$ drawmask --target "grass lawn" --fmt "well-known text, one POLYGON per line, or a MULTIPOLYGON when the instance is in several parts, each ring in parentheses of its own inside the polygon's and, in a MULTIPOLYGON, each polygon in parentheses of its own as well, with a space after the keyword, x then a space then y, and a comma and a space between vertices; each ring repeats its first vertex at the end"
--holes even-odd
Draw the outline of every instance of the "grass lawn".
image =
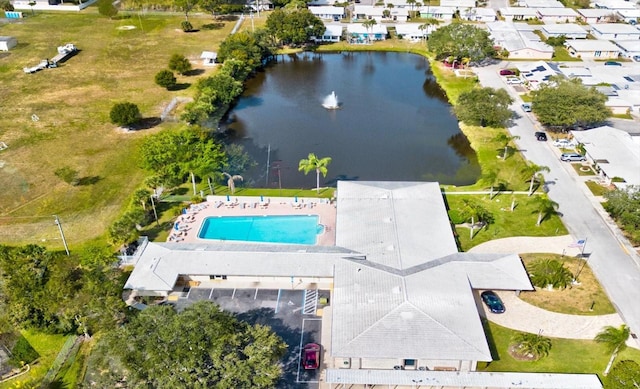
POLYGON ((554 49, 553 60, 556 61, 583 61, 579 58, 575 58, 570 55, 566 48, 557 46, 554 49))
POLYGON ((34 349, 39 353, 40 357, 36 363, 32 364, 29 372, 15 379, 0 384, 0 389, 7 389, 12 387, 19 382, 28 382, 41 380, 46 374, 66 340, 68 336, 62 335, 52 335, 28 330, 26 331, 21 331, 22 335, 26 338, 34 349))
POLYGON ((595 176, 596 173, 594 172, 590 166, 585 166, 582 164, 572 164, 573 167, 577 174, 581 176, 595 176))
MULTIPOLYGON (((496 359, 485 367, 481 363, 478 367, 478 371, 531 372, 570 373, 589 373, 601 375, 607 363, 610 356, 604 345, 588 340, 575 340, 552 338, 552 346, 549 356, 536 361, 519 361, 511 357, 507 351, 513 337, 517 332, 489 322, 488 327, 488 338, 495 348, 491 351, 497 354, 496 359)), ((628 348, 617 356, 616 361, 627 359, 640 361, 640 350, 628 348)))
POLYGON ((541 259, 554 259, 563 263, 565 267, 575 275, 577 274, 579 283, 563 290, 553 290, 539 289, 533 292, 520 292, 519 298, 531 304, 550 311, 568 314, 587 315, 602 315, 616 313, 615 309, 589 267, 587 262, 580 258, 551 254, 519 254, 527 268, 534 262, 541 259))
POLYGON ((585 182, 585 184, 590 190, 594 196, 602 196, 610 190, 608 189, 596 182, 591 180, 585 182))
POLYGON ((181 15, 169 16, 142 15, 138 17, 111 20, 92 13, 94 9, 78 13, 38 13, 14 23, 2 24, 2 35, 15 36, 20 44, 0 61, 0 105, 0 139, 10 147, 2 152, 3 167, 0 171, 0 233, 3 242, 12 244, 37 243, 60 247, 59 235, 51 215, 58 214, 63 223, 66 237, 71 245, 101 235, 120 212, 123 202, 141 182, 143 175, 136 162, 136 147, 145 135, 177 124, 164 124, 136 133, 124 134, 109 122, 109 111, 115 102, 128 101, 138 104, 144 118, 157 118, 174 96, 191 96, 191 85, 200 77, 210 74, 211 69, 200 69, 198 76, 178 76, 179 90, 168 91, 154 84, 154 74, 167 67, 169 56, 175 53, 183 54, 196 63, 202 50, 216 50, 235 22, 214 22, 211 16, 191 16, 190 20, 200 32, 187 34, 180 30, 181 15), (55 55, 57 46, 73 42, 81 51, 57 69, 46 69, 34 74, 25 74, 21 69, 55 55), (83 184, 70 187, 54 175, 54 170, 67 165, 79 172, 83 184), (128 25, 137 27, 131 30, 118 29, 128 25), (200 28, 206 24, 213 25, 212 29, 200 28), (31 120, 34 113, 39 117, 38 121, 31 120))
POLYGON ((474 238, 470 240, 470 229, 462 226, 456 226, 455 230, 463 251, 467 251, 472 247, 484 242, 495 239, 517 236, 553 236, 564 235, 568 233, 559 216, 555 215, 544 220, 540 226, 536 226, 538 212, 532 202, 532 198, 525 195, 513 195, 506 193, 495 196, 491 201, 488 195, 469 195, 465 194, 457 195, 445 195, 450 210, 460 210, 463 205, 463 199, 467 198, 477 201, 495 217, 495 223, 475 232, 474 238), (513 212, 509 211, 513 197, 516 201, 516 206, 513 212))

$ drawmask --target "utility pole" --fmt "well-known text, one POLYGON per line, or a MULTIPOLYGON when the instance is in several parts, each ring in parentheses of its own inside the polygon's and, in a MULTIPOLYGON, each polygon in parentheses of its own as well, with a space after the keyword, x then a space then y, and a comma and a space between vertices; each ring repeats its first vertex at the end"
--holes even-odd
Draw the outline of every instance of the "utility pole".
POLYGON ((156 221, 156 223, 159 227, 159 223, 156 209, 154 199, 154 195, 151 195, 150 197, 153 210, 155 219, 156 221))
POLYGON ((53 215, 55 220, 55 223, 58 227, 62 240, 67 256, 71 255, 70 254, 67 244, 62 227, 61 223, 57 215, 53 215))

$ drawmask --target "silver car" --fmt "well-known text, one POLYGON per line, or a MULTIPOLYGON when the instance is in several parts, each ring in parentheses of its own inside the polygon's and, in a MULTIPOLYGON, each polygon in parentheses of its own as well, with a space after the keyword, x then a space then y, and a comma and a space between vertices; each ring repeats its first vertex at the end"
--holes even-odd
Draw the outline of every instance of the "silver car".
POLYGON ((582 155, 577 153, 563 153, 560 158, 563 161, 575 162, 576 161, 586 161, 586 157, 582 155))

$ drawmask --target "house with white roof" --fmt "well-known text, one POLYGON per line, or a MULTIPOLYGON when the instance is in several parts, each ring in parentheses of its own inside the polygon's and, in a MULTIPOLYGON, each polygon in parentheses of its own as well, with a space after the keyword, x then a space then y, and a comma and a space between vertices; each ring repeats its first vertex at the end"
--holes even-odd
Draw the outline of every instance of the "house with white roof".
POLYGON ((339 181, 337 191, 336 246, 296 245, 219 241, 196 243, 149 243, 144 247, 124 288, 142 295, 166 295, 182 288, 177 283, 186 283, 192 288, 242 288, 293 288, 292 279, 299 280, 302 285, 330 290, 330 305, 324 307, 324 320, 330 320, 323 342, 329 345, 323 381, 332 388, 372 385, 388 387, 405 387, 423 381, 438 387, 469 387, 513 388, 516 381, 518 387, 587 389, 603 387, 596 375, 572 374, 476 372, 477 362, 493 360, 482 323, 478 306, 480 289, 532 290, 531 283, 520 258, 513 254, 459 253, 438 183, 339 181))
POLYGON ((326 24, 325 27, 326 28, 324 34, 320 37, 316 37, 315 40, 317 42, 338 42, 341 40, 343 33, 343 29, 342 25, 332 24, 326 24))
POLYGON ((466 20, 471 21, 486 23, 493 22, 497 20, 497 15, 495 10, 491 8, 472 8, 461 12, 461 17, 466 20))
POLYGON ((351 23, 347 25, 347 34, 348 38, 351 43, 367 43, 373 41, 385 40, 388 33, 386 25, 378 24, 372 26, 368 28, 359 23, 351 23))
POLYGON ((465 9, 472 8, 476 7, 476 1, 474 0, 440 0, 439 6, 456 8, 461 11, 465 9))
POLYGON ((625 22, 634 25, 638 25, 640 22, 640 9, 636 8, 632 8, 634 9, 617 9, 616 12, 625 22))
POLYGON ((540 30, 546 38, 555 37, 565 36, 568 40, 575 39, 586 39, 588 34, 586 30, 580 26, 575 24, 549 24, 547 25, 540 26, 540 30))
POLYGON ((420 17, 423 18, 433 18, 439 20, 445 21, 452 20, 454 15, 456 11, 455 7, 430 6, 424 6, 419 9, 420 17))
POLYGON ((437 26, 430 25, 424 29, 420 29, 421 24, 415 23, 404 23, 395 25, 397 35, 403 39, 408 40, 415 42, 427 39, 428 35, 435 30, 437 26))
POLYGON ((547 83, 554 76, 558 75, 558 72, 554 69, 546 61, 537 61, 533 63, 518 63, 516 66, 520 73, 520 77, 531 90, 535 90, 539 89, 541 85, 547 83))
POLYGON ((535 40, 530 39, 526 31, 518 31, 513 23, 507 22, 499 21, 492 23, 487 23, 487 28, 496 46, 508 50, 510 59, 551 59, 553 55, 554 51, 552 47, 540 41, 538 35, 532 34, 535 40))
POLYGON ((368 20, 372 19, 381 22, 384 20, 390 20, 402 22, 407 22, 409 11, 407 8, 388 8, 380 6, 362 5, 357 4, 354 8, 354 14, 357 19, 364 20, 368 20), (386 12, 389 12, 389 17, 385 16, 386 12))
POLYGON ((640 142, 634 141, 632 136, 627 132, 608 126, 604 126, 584 131, 572 131, 572 134, 579 143, 583 144, 587 157, 596 164, 600 171, 601 178, 617 187, 624 188, 631 185, 640 185, 640 146, 640 142), (614 177, 622 178, 625 182, 616 182, 619 180, 613 180, 614 177))
POLYGON ((564 4, 559 1, 555 0, 519 0, 518 6, 522 7, 537 8, 564 8, 564 4))
POLYGON ((589 24, 600 23, 606 23, 611 21, 611 16, 616 14, 610 10, 606 9, 594 9, 577 9, 578 19, 589 24))
POLYGON ((504 7, 499 10, 500 14, 507 22, 512 21, 522 21, 532 19, 537 19, 538 15, 536 9, 532 8, 524 7, 504 7))
POLYGON ((311 13, 317 17, 321 19, 327 20, 342 19, 346 16, 344 7, 326 6, 310 6, 308 8, 311 13))
POLYGON ((619 57, 620 53, 619 47, 609 41, 601 40, 588 40, 574 40, 566 41, 565 45, 570 55, 574 57, 581 58, 604 59, 614 59, 619 57))
POLYGON ((606 23, 602 24, 590 24, 591 33, 595 38, 605 40, 640 40, 640 30, 634 26, 628 24, 612 23, 606 23))
POLYGON ((634 2, 630 1, 622 0, 594 0, 593 4, 595 8, 601 8, 613 10, 636 9, 634 2))
POLYGON ((546 23, 574 23, 579 15, 572 9, 570 8, 536 8, 539 19, 546 23))
POLYGON ((622 40, 618 40, 614 42, 620 49, 620 52, 623 57, 628 58, 632 58, 635 56, 640 56, 640 40, 634 40, 630 41, 622 40))

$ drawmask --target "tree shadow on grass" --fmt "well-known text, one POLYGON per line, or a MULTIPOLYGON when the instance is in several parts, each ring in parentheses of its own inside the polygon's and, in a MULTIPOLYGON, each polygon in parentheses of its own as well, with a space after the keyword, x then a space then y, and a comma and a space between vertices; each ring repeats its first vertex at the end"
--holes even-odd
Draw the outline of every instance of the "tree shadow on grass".
POLYGON ((146 118, 143 118, 135 124, 131 126, 131 129, 135 131, 141 130, 145 130, 153 128, 160 124, 163 121, 158 117, 150 117, 146 118))
POLYGON ((203 69, 193 69, 184 73, 183 75, 188 76, 195 76, 203 74, 206 71, 203 69))
POLYGON ((77 185, 79 186, 92 185, 97 183, 102 180, 102 177, 98 176, 88 176, 80 178, 79 177, 77 185))
POLYGON ((236 317, 241 320, 253 325, 258 324, 268 326, 279 336, 280 336, 287 345, 287 350, 285 354, 281 359, 283 369, 283 373, 280 379, 275 387, 286 389, 297 389, 307 387, 304 384, 296 383, 300 356, 300 341, 301 333, 299 329, 289 327, 282 319, 275 317, 275 313, 273 309, 269 308, 260 308, 237 314, 236 317))
POLYGON ((166 88, 170 91, 177 91, 184 90, 190 87, 192 85, 189 83, 178 83, 173 86, 169 88, 166 88))

